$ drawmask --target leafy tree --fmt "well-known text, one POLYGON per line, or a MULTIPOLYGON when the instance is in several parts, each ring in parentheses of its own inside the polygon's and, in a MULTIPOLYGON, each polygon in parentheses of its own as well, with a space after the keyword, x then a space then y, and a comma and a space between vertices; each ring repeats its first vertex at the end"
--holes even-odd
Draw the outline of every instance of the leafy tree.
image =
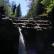
POLYGON ((39 15, 43 14, 42 15, 46 14, 47 16, 49 12, 50 13, 54 7, 54 0, 33 0, 33 2, 31 6, 32 6, 29 11, 27 16, 31 17, 35 17, 35 16, 39 15), (35 1, 37 2, 34 2, 35 1))
POLYGON ((44 11, 44 6, 39 2, 43 0, 37 0, 34 4, 34 0, 33 2, 31 6, 32 6, 29 11, 27 16, 32 17, 36 17, 38 15, 42 14, 44 11))
POLYGON ((28 12, 27 17, 33 17, 35 14, 35 7, 36 5, 32 2, 31 6, 28 12))
POLYGON ((45 7, 47 13, 51 12, 54 6, 54 0, 42 0, 41 2, 45 7))

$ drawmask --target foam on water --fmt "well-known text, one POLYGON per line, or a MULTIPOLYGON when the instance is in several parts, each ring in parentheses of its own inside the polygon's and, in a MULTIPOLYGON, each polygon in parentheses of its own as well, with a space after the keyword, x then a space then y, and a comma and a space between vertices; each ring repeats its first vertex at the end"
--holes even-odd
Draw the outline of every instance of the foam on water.
POLYGON ((21 30, 20 26, 19 28, 19 34, 20 32, 19 42, 19 54, 26 54, 26 49, 23 36, 21 30))

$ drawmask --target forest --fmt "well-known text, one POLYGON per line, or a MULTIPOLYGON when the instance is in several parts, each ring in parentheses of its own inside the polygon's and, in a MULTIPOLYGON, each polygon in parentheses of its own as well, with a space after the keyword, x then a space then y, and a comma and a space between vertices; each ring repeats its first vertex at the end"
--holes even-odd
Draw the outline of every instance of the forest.
POLYGON ((54 0, 37 0, 39 1, 36 0, 36 3, 35 0, 33 0, 29 11, 28 12, 27 17, 35 17, 39 15, 48 15, 51 11, 52 13, 52 9, 54 8, 54 0))

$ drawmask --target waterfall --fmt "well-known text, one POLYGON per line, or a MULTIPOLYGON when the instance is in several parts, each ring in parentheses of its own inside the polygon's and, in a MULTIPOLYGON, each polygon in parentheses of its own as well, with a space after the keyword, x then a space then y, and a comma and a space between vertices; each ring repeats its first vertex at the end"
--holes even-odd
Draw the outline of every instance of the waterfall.
POLYGON ((19 38, 19 54, 26 54, 26 51, 24 39, 21 31, 21 28, 19 26, 19 31, 20 35, 19 38))

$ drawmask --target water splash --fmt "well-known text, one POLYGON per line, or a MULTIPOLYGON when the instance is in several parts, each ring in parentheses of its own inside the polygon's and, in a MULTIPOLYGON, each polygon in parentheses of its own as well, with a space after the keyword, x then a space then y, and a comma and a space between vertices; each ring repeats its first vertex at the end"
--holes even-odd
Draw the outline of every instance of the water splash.
POLYGON ((19 40, 19 54, 26 54, 26 49, 24 40, 23 36, 21 32, 21 28, 19 26, 19 31, 20 35, 19 40))
POLYGON ((22 33, 21 32, 21 28, 19 26, 19 30, 20 36, 19 38, 21 42, 22 40, 22 43, 25 47, 25 45, 22 33))

